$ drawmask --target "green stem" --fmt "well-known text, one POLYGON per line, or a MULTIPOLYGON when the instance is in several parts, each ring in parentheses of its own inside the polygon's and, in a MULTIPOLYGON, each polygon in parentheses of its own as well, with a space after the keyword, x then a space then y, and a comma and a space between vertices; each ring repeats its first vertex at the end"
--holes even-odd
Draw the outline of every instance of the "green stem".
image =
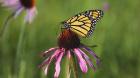
POLYGON ((26 23, 23 23, 23 25, 21 25, 20 34, 19 35, 19 39, 17 44, 16 57, 15 67, 16 65, 15 70, 16 74, 15 74, 18 78, 18 74, 20 62, 22 60, 22 56, 23 52, 22 53, 23 49, 23 43, 25 31, 26 25, 26 23), (18 65, 18 66, 17 67, 17 65, 18 65))
POLYGON ((17 46, 17 55, 16 53, 17 56, 21 55, 21 51, 23 50, 22 48, 23 46, 22 47, 23 43, 24 38, 23 40, 24 36, 26 25, 24 22, 23 25, 21 27, 20 31, 19 38, 17 46))
POLYGON ((71 55, 72 53, 71 58, 71 67, 73 71, 74 75, 74 78, 79 78, 78 75, 78 73, 76 61, 74 55, 74 54, 71 50, 71 55))
POLYGON ((15 12, 14 12, 8 16, 4 22, 4 24, 3 24, 1 29, 0 32, 0 37, 3 37, 5 35, 5 31, 6 32, 9 25, 8 25, 10 21, 13 17, 15 14, 15 12))

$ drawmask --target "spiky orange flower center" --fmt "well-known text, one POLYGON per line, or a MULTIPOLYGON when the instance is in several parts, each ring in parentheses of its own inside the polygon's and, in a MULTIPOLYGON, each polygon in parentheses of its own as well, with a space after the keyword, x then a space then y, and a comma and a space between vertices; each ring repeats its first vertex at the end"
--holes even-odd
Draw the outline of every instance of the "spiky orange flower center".
POLYGON ((59 35, 58 40, 58 44, 60 48, 70 49, 77 48, 80 46, 80 40, 78 36, 78 35, 73 32, 69 30, 65 29, 66 30, 62 31, 63 32, 59 35))

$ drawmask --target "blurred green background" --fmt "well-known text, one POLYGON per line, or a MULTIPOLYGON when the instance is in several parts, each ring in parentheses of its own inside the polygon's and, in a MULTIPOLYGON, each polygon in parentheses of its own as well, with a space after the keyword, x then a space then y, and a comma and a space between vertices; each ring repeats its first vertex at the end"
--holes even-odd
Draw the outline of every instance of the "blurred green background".
MULTIPOLYGON (((44 59, 40 57, 40 53, 52 47, 57 46, 57 36, 60 31, 60 22, 67 19, 72 16, 80 12, 87 10, 96 8, 101 9, 105 8, 106 3, 110 7, 104 12, 104 16, 101 21, 97 23, 95 32, 90 38, 82 39, 82 43, 89 45, 99 45, 95 48, 90 47, 101 59, 101 65, 95 73, 90 67, 87 74, 82 74, 80 69, 79 72, 80 78, 140 78, 140 34, 140 12, 139 8, 140 2, 139 0, 37 0, 36 6, 38 10, 38 14, 32 24, 26 26, 25 30, 25 34, 23 40, 22 48, 20 53, 16 53, 17 46, 19 37, 20 31, 25 13, 23 13, 16 19, 11 20, 8 27, 4 37, 0 38, 0 78, 53 78, 54 71, 53 64, 50 70, 48 76, 45 76, 42 70, 37 67, 44 59)), ((0 30, 2 27, 2 25, 8 16, 11 12, 6 10, 6 8, 0 7, 0 30)), ((64 66, 63 61, 61 65, 62 68, 60 78, 65 78, 63 74, 64 66)))

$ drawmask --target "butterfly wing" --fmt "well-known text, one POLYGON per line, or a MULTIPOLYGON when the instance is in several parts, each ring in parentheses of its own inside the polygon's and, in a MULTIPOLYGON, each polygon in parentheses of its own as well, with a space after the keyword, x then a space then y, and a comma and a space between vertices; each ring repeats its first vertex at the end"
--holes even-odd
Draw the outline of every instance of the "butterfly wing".
POLYGON ((101 10, 88 10, 90 11, 86 11, 85 14, 86 16, 90 17, 95 20, 97 20, 97 21, 103 17, 103 11, 101 10))
POLYGON ((93 32, 95 30, 95 26, 96 24, 103 16, 104 15, 102 10, 88 10, 90 11, 86 11, 85 14, 87 17, 92 18, 89 20, 92 20, 91 26, 91 30, 88 32, 87 36, 90 36, 93 32))
POLYGON ((86 37, 90 36, 93 32, 95 28, 96 22, 102 17, 102 13, 104 13, 100 10, 88 10, 90 11, 83 12, 76 15, 66 21, 64 21, 64 25, 66 29, 67 28, 78 34, 78 35, 82 37, 86 37))

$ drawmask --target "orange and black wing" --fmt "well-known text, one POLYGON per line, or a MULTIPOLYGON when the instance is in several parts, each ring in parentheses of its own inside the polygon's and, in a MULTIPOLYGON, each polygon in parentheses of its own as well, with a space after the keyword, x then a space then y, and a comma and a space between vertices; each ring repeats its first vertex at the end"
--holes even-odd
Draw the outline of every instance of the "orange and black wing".
POLYGON ((63 22, 64 23, 64 27, 69 29, 77 34, 81 37, 86 37, 90 36, 93 32, 95 28, 96 23, 100 18, 101 20, 101 18, 103 15, 103 11, 99 10, 88 10, 90 11, 83 12, 78 14, 63 22))

